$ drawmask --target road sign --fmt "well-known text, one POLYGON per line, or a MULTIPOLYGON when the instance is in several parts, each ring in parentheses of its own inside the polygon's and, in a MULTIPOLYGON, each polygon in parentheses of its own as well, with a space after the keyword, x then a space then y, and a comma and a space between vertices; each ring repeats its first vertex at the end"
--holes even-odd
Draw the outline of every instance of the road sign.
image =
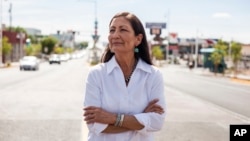
POLYGON ((160 35, 161 33, 161 29, 159 28, 150 28, 150 34, 153 35, 160 35))
POLYGON ((166 27, 166 23, 156 23, 152 22, 154 23, 146 23, 146 28, 156 28, 165 29, 166 27))

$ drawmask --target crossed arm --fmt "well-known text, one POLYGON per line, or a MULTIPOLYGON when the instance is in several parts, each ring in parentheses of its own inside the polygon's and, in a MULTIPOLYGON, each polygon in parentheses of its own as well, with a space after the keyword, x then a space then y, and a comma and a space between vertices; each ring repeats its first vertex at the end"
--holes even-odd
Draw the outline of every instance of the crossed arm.
MULTIPOLYGON (((122 125, 123 126, 114 126, 115 122, 116 122, 117 114, 108 112, 99 107, 91 106, 83 108, 84 112, 83 117, 84 115, 84 121, 88 124, 97 122, 99 123, 108 124, 108 127, 101 132, 104 133, 118 133, 127 131, 132 130, 139 130, 144 128, 144 125, 140 124, 138 120, 136 119, 134 115, 125 115, 124 118, 122 125)), ((155 113, 162 114, 164 113, 164 109, 159 105, 156 103, 160 100, 157 99, 155 99, 150 102, 149 103, 145 108, 143 112, 144 113, 154 112, 155 113)))

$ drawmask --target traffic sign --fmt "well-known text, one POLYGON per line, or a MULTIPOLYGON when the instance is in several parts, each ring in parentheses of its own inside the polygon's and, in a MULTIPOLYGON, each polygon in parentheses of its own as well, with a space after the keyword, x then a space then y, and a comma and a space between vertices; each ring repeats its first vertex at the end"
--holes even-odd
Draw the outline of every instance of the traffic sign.
POLYGON ((155 22, 151 23, 146 23, 146 28, 156 28, 165 29, 166 27, 166 23, 158 23, 155 22))

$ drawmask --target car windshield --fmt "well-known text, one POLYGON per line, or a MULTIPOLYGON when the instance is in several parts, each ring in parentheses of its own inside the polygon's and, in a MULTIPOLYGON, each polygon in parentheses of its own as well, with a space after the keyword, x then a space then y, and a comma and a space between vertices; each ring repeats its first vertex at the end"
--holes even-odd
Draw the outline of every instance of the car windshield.
POLYGON ((27 61, 31 60, 35 60, 36 58, 32 56, 27 56, 25 57, 21 60, 27 61))
POLYGON ((59 57, 59 55, 55 54, 54 54, 50 57, 59 57))

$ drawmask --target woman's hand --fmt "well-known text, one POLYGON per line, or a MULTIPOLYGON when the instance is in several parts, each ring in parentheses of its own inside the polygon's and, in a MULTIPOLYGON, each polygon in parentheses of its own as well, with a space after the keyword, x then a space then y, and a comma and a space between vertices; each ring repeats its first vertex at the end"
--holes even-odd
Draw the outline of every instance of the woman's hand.
POLYGON ((150 112, 154 112, 159 114, 163 114, 164 112, 164 110, 160 105, 156 104, 159 100, 160 99, 155 99, 151 101, 144 110, 143 112, 146 113, 150 112))
POLYGON ((88 124, 96 122, 107 124, 114 124, 116 120, 116 115, 112 113, 110 113, 98 107, 92 106, 88 106, 90 107, 86 107, 82 110, 84 110, 84 115, 83 113, 84 119, 86 122, 88 124))

